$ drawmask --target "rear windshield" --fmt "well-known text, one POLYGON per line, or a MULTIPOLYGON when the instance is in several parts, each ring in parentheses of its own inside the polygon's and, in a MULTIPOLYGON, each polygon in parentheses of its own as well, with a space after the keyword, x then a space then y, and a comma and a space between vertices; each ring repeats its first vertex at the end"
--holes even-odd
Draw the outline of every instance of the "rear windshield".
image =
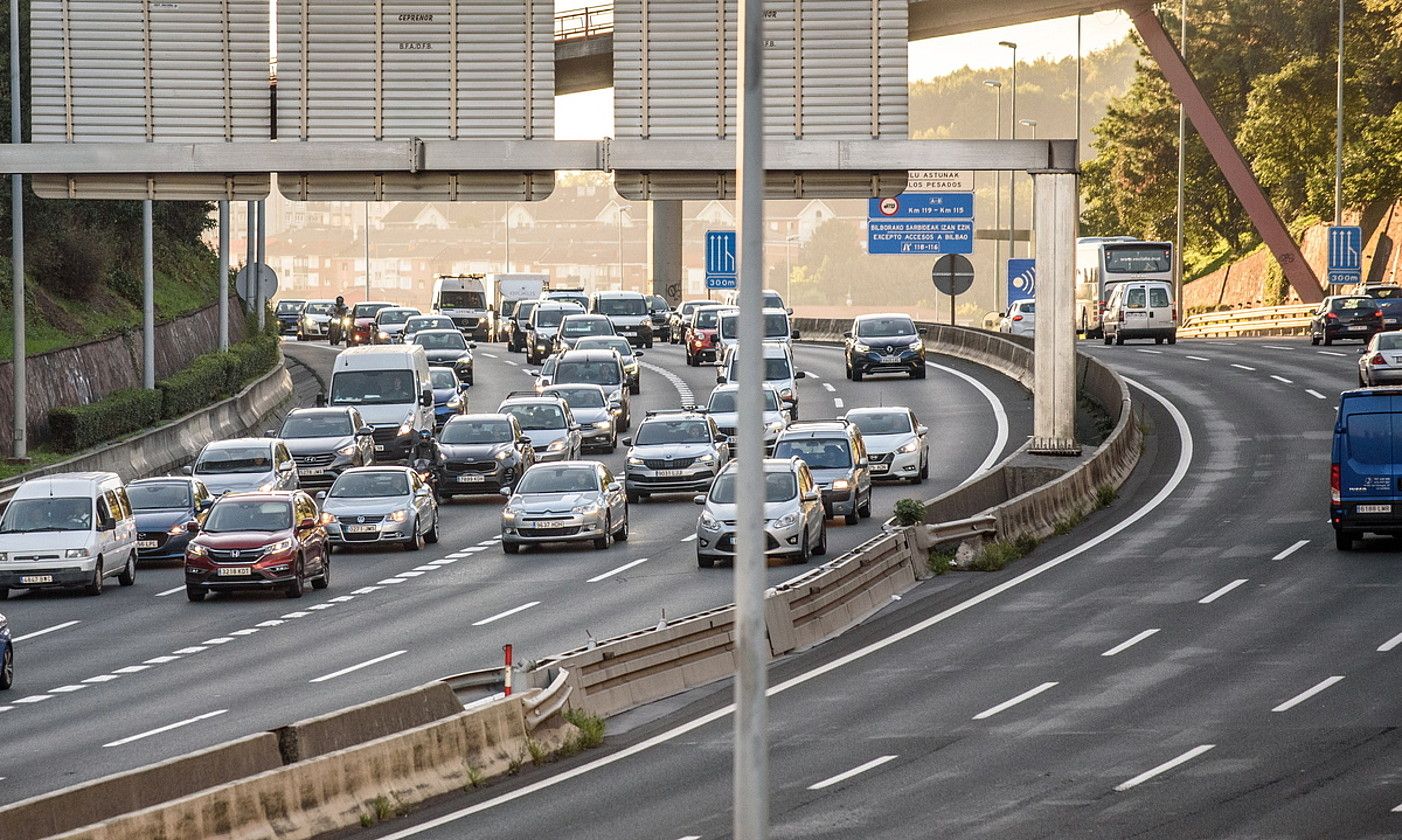
POLYGON ((533 300, 519 302, 512 314, 517 320, 528 321, 532 313, 538 304, 538 302, 533 300))
POLYGON ((632 346, 626 338, 609 335, 611 336, 588 337, 582 340, 576 345, 576 349, 610 349, 615 351, 624 358, 631 357, 633 353, 632 346))
POLYGON ((598 319, 573 317, 564 321, 562 328, 562 334, 570 337, 579 336, 609 335, 614 332, 611 323, 605 318, 598 319))
MULTIPOLYGON (((738 411, 736 399, 738 392, 733 390, 713 393, 710 399, 707 409, 712 414, 734 413, 738 411)), ((763 390, 765 412, 776 412, 780 410, 778 393, 771 389, 767 388, 763 390)))
POLYGON ((609 316, 639 316, 648 314, 648 307, 646 301, 640 298, 602 298, 597 301, 595 309, 598 313, 609 316))
MULTIPOLYGON (((787 358, 781 357, 764 358, 764 382, 786 382, 792 377, 789 363, 787 358)), ((738 358, 733 358, 729 368, 729 380, 738 382, 739 372, 738 358)))
POLYGON ((912 431, 909 415, 904 412, 884 412, 880 413, 860 414, 848 416, 864 435, 883 435, 905 433, 912 431))
POLYGON ((1375 466, 1391 466, 1393 462, 1392 415, 1379 413, 1362 413, 1349 416, 1347 424, 1347 439, 1350 459, 1360 464, 1375 466))
POLYGON ((1158 287, 1152 287, 1149 291, 1149 306, 1159 308, 1165 308, 1170 306, 1168 291, 1166 289, 1158 287))
POLYGON ((1397 350, 1402 349, 1402 333, 1386 333, 1378 336, 1377 342, 1377 349, 1382 350, 1397 350))
POLYGON ((1351 297, 1347 298, 1339 298, 1333 302, 1333 309, 1338 310, 1370 310, 1378 308, 1378 304, 1375 300, 1365 297, 1351 297))
POLYGON ((1402 286, 1380 286, 1367 290, 1368 295, 1376 299, 1398 299, 1402 298, 1402 286))

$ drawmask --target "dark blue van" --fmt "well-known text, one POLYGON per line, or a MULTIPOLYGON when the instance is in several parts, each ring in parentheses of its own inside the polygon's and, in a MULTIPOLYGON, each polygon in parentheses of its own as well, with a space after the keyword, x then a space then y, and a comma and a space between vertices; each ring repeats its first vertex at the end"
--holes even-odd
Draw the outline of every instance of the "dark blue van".
POLYGON ((1353 389, 1342 393, 1333 441, 1331 464, 1331 520, 1338 550, 1352 550, 1354 543, 1366 533, 1385 534, 1402 534, 1402 389, 1353 389))

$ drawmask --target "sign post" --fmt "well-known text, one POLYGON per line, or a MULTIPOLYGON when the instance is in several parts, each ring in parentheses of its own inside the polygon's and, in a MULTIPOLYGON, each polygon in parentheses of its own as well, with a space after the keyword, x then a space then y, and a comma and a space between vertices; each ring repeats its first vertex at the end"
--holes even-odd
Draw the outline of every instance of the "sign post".
POLYGON ((1361 282, 1362 229, 1358 226, 1329 226, 1328 238, 1327 282, 1331 285, 1355 285, 1361 282))
POLYGON ((974 270, 971 262, 961 254, 946 254, 936 261, 932 270, 932 281, 936 289, 950 297, 950 325, 955 325, 955 308, 957 295, 967 292, 972 286, 974 279, 974 270))
POLYGON ((732 230, 724 231, 707 231, 706 238, 705 282, 707 290, 733 290, 737 288, 736 233, 732 230))

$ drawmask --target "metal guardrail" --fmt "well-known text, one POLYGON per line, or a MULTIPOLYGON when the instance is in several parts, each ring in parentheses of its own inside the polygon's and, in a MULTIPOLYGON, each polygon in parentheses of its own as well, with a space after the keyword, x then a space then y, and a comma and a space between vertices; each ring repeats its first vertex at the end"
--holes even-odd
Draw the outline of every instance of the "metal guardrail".
POLYGON ((490 688, 501 688, 504 684, 504 670, 502 666, 495 666, 444 677, 440 681, 446 683, 458 697, 460 701, 464 699, 464 694, 475 696, 478 690, 490 688))
POLYGON ((537 694, 522 701, 526 721, 529 728, 534 729, 538 727, 545 721, 565 708, 572 693, 572 688, 569 684, 569 670, 561 668, 549 685, 537 694))
POLYGON ((1177 336, 1187 338, 1235 337, 1248 336, 1291 335, 1303 334, 1308 328, 1316 308, 1316 304, 1292 304, 1282 306, 1212 312, 1189 316, 1179 328, 1177 336))
POLYGON ((592 38, 612 33, 614 29, 614 8, 612 4, 586 7, 559 13, 555 16, 554 37, 555 41, 567 41, 592 38))

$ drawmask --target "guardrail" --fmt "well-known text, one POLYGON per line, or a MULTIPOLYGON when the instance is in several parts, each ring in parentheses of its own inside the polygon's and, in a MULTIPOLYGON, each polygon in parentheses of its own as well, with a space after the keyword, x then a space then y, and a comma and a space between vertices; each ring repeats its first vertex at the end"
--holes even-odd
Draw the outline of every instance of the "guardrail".
POLYGON ((1185 338, 1208 338, 1301 335, 1307 333, 1316 304, 1292 304, 1281 306, 1202 313, 1187 317, 1178 330, 1178 336, 1185 338))
POLYGON ((611 4, 591 6, 559 13, 555 15, 554 36, 555 41, 565 41, 591 38, 613 33, 614 29, 614 6, 611 4))

